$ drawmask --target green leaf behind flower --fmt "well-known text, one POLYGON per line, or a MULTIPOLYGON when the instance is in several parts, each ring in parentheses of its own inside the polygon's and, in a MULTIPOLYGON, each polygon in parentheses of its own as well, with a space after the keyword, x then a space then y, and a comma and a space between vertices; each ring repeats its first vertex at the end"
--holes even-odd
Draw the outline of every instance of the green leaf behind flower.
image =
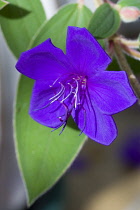
POLYGON ((41 2, 38 0, 30 0, 32 1, 26 0, 9 0, 10 4, 8 4, 5 8, 0 11, 0 21, 2 30, 8 44, 10 48, 16 57, 17 57, 21 54, 20 53, 26 50, 27 50, 29 44, 34 34, 35 34, 42 24, 46 19, 44 11, 41 2))
MULTIPOLYGON (((61 177, 77 155, 79 151, 83 145, 85 141, 85 135, 83 134, 79 136, 80 132, 74 127, 73 123, 70 122, 64 131, 60 136, 59 133, 61 129, 51 132, 51 129, 41 125, 38 123, 32 120, 28 114, 29 104, 33 82, 34 81, 24 76, 22 76, 19 82, 19 85, 16 103, 15 120, 16 142, 16 150, 17 156, 22 174, 24 179, 27 191, 28 203, 29 204, 33 203, 36 198, 49 189, 55 184, 57 180, 61 177)), ((82 27, 86 27, 88 25, 91 15, 91 11, 85 7, 79 8, 77 4, 69 5, 61 9, 43 28, 31 45, 32 47, 40 43, 48 38, 52 39, 54 44, 61 48, 61 49, 65 49, 65 43, 67 26, 70 25, 82 27)))
POLYGON ((9 4, 10 3, 4 0, 0 0, 0 10, 4 8, 5 6, 9 4))
POLYGON ((117 4, 121 6, 122 7, 126 7, 130 6, 137 7, 139 10, 140 8, 140 0, 120 0, 120 2, 119 0, 117 4))
POLYGON ((118 29, 120 26, 120 17, 118 12, 112 8, 109 4, 105 3, 106 4, 101 5, 94 13, 89 24, 88 29, 92 34, 94 36, 98 39, 100 39, 107 38, 111 36, 115 33, 116 33, 118 29))
POLYGON ((90 19, 92 15, 92 12, 86 7, 85 6, 81 7, 80 8, 78 4, 72 4, 68 5, 59 10, 58 13, 49 20, 40 31, 40 33, 36 35, 30 44, 30 47, 33 47, 39 44, 49 38, 51 38, 52 41, 54 45, 64 50, 65 50, 66 34, 67 28, 68 26, 87 27, 89 23, 90 19))

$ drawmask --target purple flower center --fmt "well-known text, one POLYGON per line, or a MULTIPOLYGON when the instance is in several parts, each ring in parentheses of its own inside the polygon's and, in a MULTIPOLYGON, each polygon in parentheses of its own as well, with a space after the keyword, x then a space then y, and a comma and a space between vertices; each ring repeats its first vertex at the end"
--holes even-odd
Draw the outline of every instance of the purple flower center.
POLYGON ((74 74, 72 74, 64 78, 64 76, 63 75, 63 80, 61 80, 61 77, 57 78, 51 86, 50 84, 50 88, 54 88, 59 86, 59 91, 55 92, 54 90, 54 96, 49 99, 51 104, 57 100, 61 103, 67 102, 69 99, 71 102, 71 103, 75 109, 76 109, 78 105, 81 105, 82 97, 85 93, 86 88, 87 84, 87 78, 85 76, 81 76, 74 74))
MULTIPOLYGON (((76 74, 71 74, 69 75, 64 75, 56 79, 53 83, 54 84, 49 85, 50 88, 53 88, 54 96, 53 96, 50 98, 49 99, 50 103, 46 106, 48 106, 52 104, 56 101, 58 101, 64 107, 66 111, 64 115, 58 117, 60 121, 64 124, 61 134, 67 123, 67 121, 70 116, 73 109, 74 108, 75 110, 78 109, 78 106, 82 106, 84 98, 85 98, 85 94, 87 87, 87 77, 85 76, 80 76, 76 74)), ((61 125, 55 129, 55 130, 60 127, 63 125, 61 125)), ((45 108, 47 107, 42 107, 45 108)))

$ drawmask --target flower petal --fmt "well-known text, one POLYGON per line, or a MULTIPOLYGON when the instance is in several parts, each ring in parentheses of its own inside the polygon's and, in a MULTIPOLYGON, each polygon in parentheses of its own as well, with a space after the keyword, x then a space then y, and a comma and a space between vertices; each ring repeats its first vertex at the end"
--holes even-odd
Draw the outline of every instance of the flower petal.
POLYGON ((54 88, 54 87, 49 88, 49 82, 38 80, 40 81, 36 81, 33 90, 31 100, 29 113, 32 118, 39 123, 48 127, 55 128, 59 127, 63 125, 66 119, 66 114, 65 116, 66 111, 65 107, 59 102, 61 101, 55 100, 52 104, 50 98, 60 91, 60 87, 58 86, 54 88), (62 117, 64 121, 60 120, 59 117, 62 117))
POLYGON ((86 28, 81 28, 75 27, 69 26, 71 27, 68 27, 67 41, 66 54, 75 68, 76 69, 74 70, 83 75, 83 74, 90 75, 98 71, 100 71, 105 70, 108 65, 111 61, 110 57, 109 57, 100 45, 96 40, 90 33, 86 28))
POLYGON ((63 74, 67 73, 69 68, 70 68, 70 65, 65 54, 64 54, 62 50, 56 47, 52 44, 50 39, 47 40, 41 44, 27 51, 22 53, 16 65, 17 70, 21 73, 28 77, 29 77, 35 80, 42 79, 46 78, 47 80, 51 79, 54 80, 63 74))
POLYGON ((117 135, 117 131, 116 126, 112 117, 107 115, 105 115, 99 111, 97 107, 92 105, 90 101, 88 99, 87 103, 86 100, 83 105, 83 108, 79 108, 79 110, 73 110, 73 111, 72 115, 80 130, 88 136, 88 137, 97 142, 105 145, 109 145, 116 137, 117 135))
POLYGON ((125 72, 123 71, 115 72, 117 71, 104 71, 94 77, 90 78, 88 84, 89 94, 91 99, 102 112, 106 114, 114 114, 123 110, 134 104, 137 100, 129 84, 127 76, 125 72))

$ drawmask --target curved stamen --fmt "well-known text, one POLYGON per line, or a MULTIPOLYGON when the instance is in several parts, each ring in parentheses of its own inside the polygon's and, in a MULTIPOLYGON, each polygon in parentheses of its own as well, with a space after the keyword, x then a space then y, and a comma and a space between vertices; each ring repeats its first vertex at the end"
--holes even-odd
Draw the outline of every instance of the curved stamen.
POLYGON ((32 110, 34 111, 37 111, 47 108, 51 103, 52 102, 49 103, 46 105, 40 108, 36 109, 32 110))
POLYGON ((61 135, 65 128, 67 124, 67 121, 65 121, 65 122, 60 133, 58 134, 61 135))
POLYGON ((54 81, 52 85, 48 85, 51 87, 55 86, 53 85, 63 76, 58 77, 55 81, 54 81))
POLYGON ((61 86, 61 89, 58 94, 57 94, 49 99, 50 100, 51 100, 53 101, 51 101, 46 105, 40 108, 34 110, 34 111, 38 111, 42 109, 45 109, 46 108, 58 99, 62 96, 65 90, 65 88, 63 84, 61 83, 60 82, 61 86), (52 100, 53 98, 54 100, 52 100))
POLYGON ((78 93, 77 95, 79 87, 78 81, 74 78, 73 79, 76 83, 76 87, 74 96, 75 98, 75 110, 77 107, 77 103, 78 93))
POLYGON ((54 99, 56 97, 60 94, 61 94, 61 91, 62 93, 65 88, 63 84, 61 83, 59 81, 59 84, 61 84, 61 88, 59 92, 55 95, 48 100, 50 100, 54 99))
POLYGON ((54 100, 50 102, 52 103, 59 99, 64 93, 65 92, 65 88, 63 84, 62 83, 63 88, 61 94, 58 95, 58 97, 54 98, 54 100))
POLYGON ((67 124, 67 122, 70 116, 73 109, 75 109, 75 111, 79 111, 76 109, 82 109, 83 111, 84 116, 83 117, 84 122, 83 123, 83 128, 80 133, 79 135, 81 135, 86 127, 87 114, 85 109, 83 106, 83 105, 85 98, 86 97, 88 109, 92 108, 90 99, 87 98, 89 98, 88 94, 86 94, 87 89, 86 84, 86 79, 84 76, 80 76, 76 75, 72 74, 74 75, 70 75, 67 77, 63 78, 63 80, 60 80, 61 76, 56 79, 50 87, 53 87, 56 83, 56 86, 59 88, 57 89, 54 88, 54 95, 48 99, 48 101, 49 103, 41 108, 33 110, 36 111, 46 108, 52 104, 56 101, 57 101, 65 108, 64 111, 61 116, 57 117, 57 121, 58 119, 60 121, 60 125, 59 125, 52 130, 53 132, 62 126, 62 128, 59 134, 60 135, 64 130, 67 124), (70 97, 69 101, 66 101, 69 97, 70 97), (65 100, 67 103, 66 105, 65 100), (59 87, 58 85, 59 83, 59 87))
POLYGON ((65 121, 64 126, 63 124, 61 125, 60 125, 54 129, 50 131, 52 132, 58 129, 59 128, 63 125, 61 132, 60 130, 59 136, 60 135, 61 135, 65 128, 67 124, 67 121, 65 121))
POLYGON ((52 130, 50 131, 52 132, 60 128, 60 127, 65 123, 61 124, 52 130))
POLYGON ((72 93, 73 86, 69 83, 66 84, 70 85, 71 88, 69 93, 64 99, 60 101, 60 103, 64 102, 72 93))
POLYGON ((59 119, 62 123, 63 122, 65 123, 61 124, 51 131, 52 132, 56 130, 62 126, 63 125, 61 132, 60 131, 59 136, 64 130, 67 124, 67 121, 70 115, 70 113, 66 104, 63 103, 64 108, 65 106, 66 111, 65 115, 63 115, 65 120, 62 119, 62 117, 59 117, 59 119))
POLYGON ((53 84, 48 86, 53 87, 56 82, 61 78, 67 75, 69 75, 69 73, 66 73, 62 75, 57 78, 57 79, 52 83, 53 84))
MULTIPOLYGON (((59 136, 64 130, 67 124, 68 118, 70 117, 73 107, 71 107, 70 111, 65 103, 63 103, 64 106, 66 110, 66 115, 65 113, 66 119, 64 122, 64 124, 60 133, 59 132, 59 136)), ((59 118, 61 118, 60 116, 59 118)), ((62 122, 62 119, 61 120, 62 122)))

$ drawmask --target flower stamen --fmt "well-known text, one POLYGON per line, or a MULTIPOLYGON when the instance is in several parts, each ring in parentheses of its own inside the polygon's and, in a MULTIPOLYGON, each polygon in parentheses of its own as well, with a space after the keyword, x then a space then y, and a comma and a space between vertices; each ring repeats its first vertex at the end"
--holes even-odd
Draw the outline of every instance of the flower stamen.
POLYGON ((64 99, 59 102, 62 103, 72 94, 73 86, 69 83, 66 84, 70 85, 70 89, 71 88, 69 93, 64 99))
POLYGON ((62 96, 63 92, 64 94, 65 89, 64 85, 61 83, 59 81, 59 84, 61 84, 61 88, 59 92, 55 95, 48 100, 50 100, 55 99, 58 95, 59 97, 62 96))
POLYGON ((74 78, 72 79, 76 82, 75 95, 74 93, 75 103, 75 110, 77 108, 77 104, 78 94, 79 85, 77 80, 74 78))

